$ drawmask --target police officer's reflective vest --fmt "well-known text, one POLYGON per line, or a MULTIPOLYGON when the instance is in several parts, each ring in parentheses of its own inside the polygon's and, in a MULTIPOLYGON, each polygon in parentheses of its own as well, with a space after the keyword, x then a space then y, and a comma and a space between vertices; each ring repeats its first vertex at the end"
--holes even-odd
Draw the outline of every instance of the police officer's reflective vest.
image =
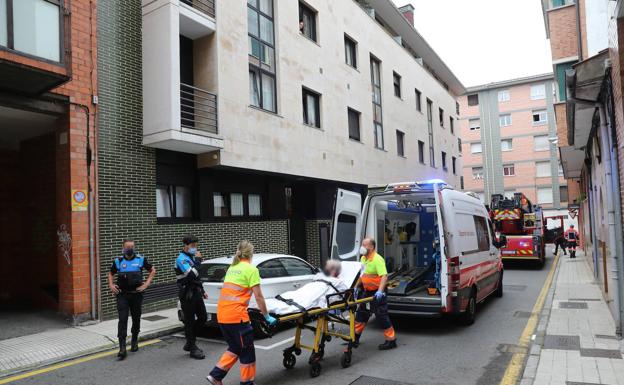
POLYGON ((142 284, 143 279, 142 275, 142 271, 144 264, 144 257, 135 254, 132 259, 127 259, 123 256, 116 259, 115 263, 117 270, 117 284, 122 291, 133 291, 142 284))

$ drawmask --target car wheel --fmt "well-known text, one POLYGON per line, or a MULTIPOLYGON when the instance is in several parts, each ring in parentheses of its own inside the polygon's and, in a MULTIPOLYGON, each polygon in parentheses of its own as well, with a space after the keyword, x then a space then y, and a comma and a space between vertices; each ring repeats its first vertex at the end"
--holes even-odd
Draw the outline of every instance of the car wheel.
POLYGON ((477 306, 476 291, 477 290, 473 289, 470 296, 466 309, 460 316, 460 321, 462 325, 467 326, 474 324, 476 317, 477 306))
POLYGON ((497 288, 495 292, 495 297, 499 298, 503 297, 503 272, 501 271, 500 277, 499 279, 497 288))

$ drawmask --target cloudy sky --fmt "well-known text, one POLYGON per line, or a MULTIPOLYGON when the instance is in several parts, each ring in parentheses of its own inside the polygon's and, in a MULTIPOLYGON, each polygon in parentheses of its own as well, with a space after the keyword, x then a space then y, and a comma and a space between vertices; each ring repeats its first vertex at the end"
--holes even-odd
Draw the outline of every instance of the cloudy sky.
POLYGON ((552 72, 552 68, 549 43, 546 39, 540 0, 393 0, 398 7, 411 2, 415 8, 415 24, 417 29, 448 65, 466 87, 530 75, 552 72))

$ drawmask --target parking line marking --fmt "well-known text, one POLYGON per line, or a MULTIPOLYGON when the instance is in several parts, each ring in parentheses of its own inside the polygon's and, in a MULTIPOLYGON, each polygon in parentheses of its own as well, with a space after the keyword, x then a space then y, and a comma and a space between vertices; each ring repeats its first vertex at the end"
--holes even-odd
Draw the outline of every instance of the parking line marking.
MULTIPOLYGON (((532 311, 532 314, 527 323, 519 339, 517 346, 524 348, 528 351, 532 335, 533 335, 537 325, 539 313, 541 312, 547 295, 552 283, 554 277, 554 273, 559 260, 559 254, 556 254, 550 270, 543 286, 538 296, 532 311)), ((518 383, 523 373, 524 365, 528 355, 527 351, 522 353, 514 353, 501 380, 500 385, 514 385, 518 383)))
MULTIPOLYGON (((39 369, 27 372, 6 378, 0 379, 0 384, 6 384, 15 381, 35 376, 78 364, 82 363, 117 354, 118 350, 117 348, 114 349, 98 353, 88 356, 71 360, 39 369)), ((154 339, 139 343, 140 347, 151 345, 163 341, 159 339, 154 339)))
POLYGON ((295 337, 294 336, 282 341, 268 346, 256 345, 255 344, 255 348, 263 350, 270 350, 276 347, 292 341, 294 341, 295 337))

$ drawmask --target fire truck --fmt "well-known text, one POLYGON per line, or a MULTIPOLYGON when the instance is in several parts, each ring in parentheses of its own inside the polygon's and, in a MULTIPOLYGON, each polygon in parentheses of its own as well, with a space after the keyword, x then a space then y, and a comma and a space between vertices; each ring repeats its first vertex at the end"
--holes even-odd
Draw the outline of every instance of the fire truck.
POLYGON ((503 260, 516 260, 535 261, 542 266, 545 261, 544 222, 541 207, 535 205, 522 193, 515 193, 512 199, 507 198, 500 194, 493 194, 490 207, 490 216, 495 226, 497 232, 506 236, 507 240, 507 246, 501 249, 501 255, 503 260))

